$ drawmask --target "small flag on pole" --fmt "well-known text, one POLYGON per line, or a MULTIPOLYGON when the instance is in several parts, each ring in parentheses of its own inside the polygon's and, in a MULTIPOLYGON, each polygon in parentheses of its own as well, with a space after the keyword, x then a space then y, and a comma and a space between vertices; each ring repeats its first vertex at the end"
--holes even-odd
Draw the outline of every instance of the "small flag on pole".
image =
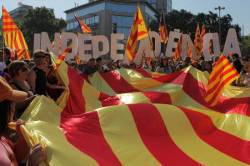
POLYGON ((208 84, 207 90, 206 94, 205 99, 209 104, 212 107, 217 105, 222 91, 227 85, 231 84, 234 80, 238 79, 240 75, 227 58, 223 55, 221 55, 221 56, 214 67, 209 79, 208 84))
POLYGON ((138 45, 138 41, 143 39, 147 37, 148 37, 148 31, 140 9, 141 8, 137 7, 137 10, 135 14, 133 24, 131 28, 130 35, 128 39, 125 53, 127 56, 129 61, 132 62, 134 59, 136 55, 136 50, 138 45))
POLYGON ((162 44, 163 43, 167 43, 168 37, 168 32, 166 28, 165 21, 164 12, 162 12, 161 15, 159 27, 159 31, 162 44))
POLYGON ((25 39, 22 33, 15 23, 14 21, 8 12, 3 6, 2 8, 2 29, 5 45, 16 52, 17 58, 20 59, 24 58, 28 60, 30 59, 30 57, 27 44, 26 43, 25 39))
POLYGON ((82 20, 78 17, 76 15, 74 16, 78 23, 80 27, 82 32, 85 33, 92 33, 92 32, 91 28, 86 25, 83 20, 82 20))

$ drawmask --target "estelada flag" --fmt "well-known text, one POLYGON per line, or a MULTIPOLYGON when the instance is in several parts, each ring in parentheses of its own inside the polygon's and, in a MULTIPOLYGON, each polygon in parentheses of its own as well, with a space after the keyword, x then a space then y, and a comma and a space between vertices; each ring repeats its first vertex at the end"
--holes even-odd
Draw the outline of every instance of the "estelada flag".
POLYGON ((168 33, 165 22, 164 12, 162 12, 161 15, 160 19, 159 30, 161 41, 163 43, 167 43, 168 37, 168 33))
POLYGON ((91 28, 87 25, 85 24, 83 20, 80 19, 82 18, 80 18, 75 15, 74 16, 78 23, 81 29, 82 33, 92 33, 92 32, 91 28))
POLYGON ((30 59, 30 55, 28 49, 25 39, 22 33, 15 23, 14 21, 8 12, 3 6, 2 8, 2 29, 4 41, 6 46, 8 46, 8 47, 16 52, 17 58, 19 60, 23 58, 28 60, 30 59))
POLYGON ((232 82, 240 77, 239 73, 237 71, 227 58, 223 55, 221 55, 219 59, 216 63, 211 74, 209 78, 205 99, 210 105, 211 106, 216 106, 218 103, 221 96, 221 94, 224 88, 228 85, 232 83, 232 82))
POLYGON ((127 56, 129 61, 132 62, 134 59, 135 58, 138 45, 138 41, 139 41, 147 37, 148 37, 148 31, 146 27, 145 20, 144 22, 143 16, 139 7, 137 7, 137 10, 135 14, 133 24, 131 28, 130 34, 127 43, 125 53, 127 56))

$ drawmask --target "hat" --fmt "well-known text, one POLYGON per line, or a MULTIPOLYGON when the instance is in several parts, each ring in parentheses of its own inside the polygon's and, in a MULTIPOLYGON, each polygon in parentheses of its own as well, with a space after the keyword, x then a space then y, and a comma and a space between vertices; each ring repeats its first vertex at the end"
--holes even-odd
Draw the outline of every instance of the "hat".
POLYGON ((20 102, 25 100, 26 98, 27 100, 28 94, 26 92, 15 90, 11 88, 11 87, 4 78, 0 76, 0 102, 5 101, 3 100, 8 100, 16 102, 20 102))

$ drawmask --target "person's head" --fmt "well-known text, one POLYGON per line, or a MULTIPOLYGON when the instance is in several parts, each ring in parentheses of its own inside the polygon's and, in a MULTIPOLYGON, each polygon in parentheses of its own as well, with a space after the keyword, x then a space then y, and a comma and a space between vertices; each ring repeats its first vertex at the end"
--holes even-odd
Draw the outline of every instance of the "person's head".
POLYGON ((28 76, 29 72, 29 68, 26 62, 22 61, 14 61, 12 62, 11 62, 8 68, 9 73, 12 78, 18 79, 22 81, 26 80, 28 76))
POLYGON ((48 66, 52 64, 51 58, 51 54, 49 53, 45 53, 45 63, 47 64, 44 64, 48 66))
POLYGON ((235 52, 232 56, 232 59, 235 60, 239 59, 239 55, 236 53, 235 52))
POLYGON ((206 71, 210 73, 212 72, 212 66, 211 62, 207 62, 206 60, 204 67, 205 67, 205 71, 206 71))
POLYGON ((246 62, 244 65, 244 70, 245 72, 250 74, 250 62, 246 62))
POLYGON ((96 61, 95 58, 90 58, 92 59, 89 59, 88 65, 92 67, 94 67, 96 65, 96 61))
POLYGON ((45 65, 46 61, 46 55, 47 57, 46 53, 47 54, 45 51, 41 50, 38 50, 34 52, 33 57, 35 63, 37 67, 39 67, 45 65))
POLYGON ((97 66, 98 65, 102 65, 102 58, 100 57, 96 59, 97 66))
POLYGON ((186 57, 185 60, 185 64, 186 64, 190 65, 191 63, 191 58, 190 57, 186 57))

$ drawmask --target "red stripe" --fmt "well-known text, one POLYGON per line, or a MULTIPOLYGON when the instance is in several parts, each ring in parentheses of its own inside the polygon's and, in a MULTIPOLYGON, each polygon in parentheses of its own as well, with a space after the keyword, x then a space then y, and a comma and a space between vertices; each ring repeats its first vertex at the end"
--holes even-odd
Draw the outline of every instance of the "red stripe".
POLYGON ((161 164, 166 165, 173 165, 180 166, 184 164, 185 162, 185 165, 198 165, 200 164, 193 160, 180 150, 173 141, 168 132, 162 119, 160 114, 156 108, 153 105, 149 104, 138 104, 134 105, 129 105, 129 108, 131 111, 135 122, 139 133, 141 138, 148 149, 161 164))
POLYGON ((111 88, 117 93, 122 93, 135 92, 139 90, 136 89, 126 81, 118 71, 111 71, 113 72, 104 73, 100 73, 100 74, 102 77, 111 88))
POLYGON ((84 97, 82 93, 82 88, 84 83, 84 79, 73 69, 69 67, 68 68, 69 87, 69 91, 70 93, 68 98, 67 105, 66 107, 68 111, 75 111, 73 112, 67 112, 70 114, 81 114, 85 112, 85 101, 84 97))
POLYGON ((206 115, 189 109, 183 108, 181 108, 188 118, 192 124, 193 127, 195 131, 200 138, 211 146, 212 146, 222 152, 236 159, 246 163, 250 165, 250 158, 248 154, 250 153, 250 142, 248 141, 243 140, 239 138, 227 133, 220 130, 216 127, 210 117, 206 115))
POLYGON ((133 70, 135 70, 135 71, 139 73, 144 77, 151 78, 151 74, 144 69, 142 68, 138 68, 133 70))
MULTIPOLYGON (((99 120, 98 113, 95 111, 92 112, 83 114, 75 115, 69 115, 71 114, 66 115, 62 112, 61 119, 61 123, 60 127, 63 128, 66 137, 69 142, 78 149, 82 152, 86 154, 91 157, 98 162, 98 164, 102 166, 112 165, 116 165, 118 166, 122 164, 119 161, 106 141, 102 131, 101 126, 99 120)), ((71 112, 74 110, 68 110, 66 109, 63 111, 67 112, 71 112)), ((74 109, 78 109, 76 108, 71 108, 74 109)))
POLYGON ((143 93, 152 103, 165 104, 170 104, 172 103, 171 98, 169 94, 164 92, 143 92, 143 93))
POLYGON ((17 28, 4 28, 2 29, 3 33, 4 33, 16 31, 19 29, 17 28))

